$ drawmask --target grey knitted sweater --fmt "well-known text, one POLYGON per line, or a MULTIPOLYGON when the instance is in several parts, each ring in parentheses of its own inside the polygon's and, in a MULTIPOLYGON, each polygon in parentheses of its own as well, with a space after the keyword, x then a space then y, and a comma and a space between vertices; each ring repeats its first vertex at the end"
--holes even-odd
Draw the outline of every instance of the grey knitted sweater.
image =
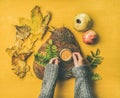
MULTIPOLYGON (((75 85, 74 94, 74 98, 93 98, 89 82, 88 77, 89 72, 88 67, 89 66, 84 65, 83 66, 75 67, 72 69, 72 72, 75 78, 75 85)), ((54 94, 55 87, 58 74, 59 65, 51 64, 47 64, 46 67, 43 81, 42 86, 41 92, 39 98, 53 98, 54 94)))

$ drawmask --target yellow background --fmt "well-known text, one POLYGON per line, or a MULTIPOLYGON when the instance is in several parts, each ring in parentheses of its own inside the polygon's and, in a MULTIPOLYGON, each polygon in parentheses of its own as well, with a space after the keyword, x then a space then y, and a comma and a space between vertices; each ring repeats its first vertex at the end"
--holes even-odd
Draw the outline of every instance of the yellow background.
MULTIPOLYGON (((89 54, 90 49, 91 50, 95 51, 98 47, 101 51, 101 55, 105 58, 104 59, 103 63, 94 71, 97 71, 103 78, 102 80, 95 82, 95 86, 93 91, 95 92, 97 96, 96 98, 120 98, 120 56, 119 52, 120 48, 119 44, 120 42, 120 36, 119 38, 120 33, 119 28, 120 30, 120 0, 0 0, 0 98, 37 98, 40 92, 40 89, 42 81, 37 78, 34 74, 32 68, 31 70, 33 74, 33 76, 32 77, 29 73, 26 78, 22 79, 20 79, 15 75, 13 73, 11 69, 11 59, 5 51, 5 49, 13 44, 15 40, 15 28, 12 26, 19 23, 18 22, 19 17, 23 17, 30 18, 30 11, 36 4, 40 5, 41 9, 44 13, 48 10, 52 12, 53 16, 52 20, 50 25, 57 27, 65 26, 71 29, 80 44, 81 47, 84 54, 89 54), (93 25, 92 29, 96 31, 100 38, 99 42, 95 45, 85 45, 82 41, 82 33, 78 32, 73 29, 73 20, 76 14, 80 13, 83 12, 87 13, 91 16, 94 21, 94 25, 93 25)), ((55 98, 73 98, 74 86, 74 79, 70 79, 70 80, 62 82, 58 82, 57 85, 55 93, 55 98)), ((29 61, 33 61, 33 57, 31 57, 29 61)), ((31 68, 32 66, 32 62, 30 62, 31 68)))

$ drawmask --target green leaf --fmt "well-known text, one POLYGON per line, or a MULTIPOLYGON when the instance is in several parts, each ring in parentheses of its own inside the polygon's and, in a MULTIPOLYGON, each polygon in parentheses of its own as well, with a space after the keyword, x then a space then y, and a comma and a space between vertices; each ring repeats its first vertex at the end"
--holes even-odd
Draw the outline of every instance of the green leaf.
POLYGON ((95 56, 96 54, 96 56, 100 55, 100 49, 97 49, 96 52, 95 56))
MULTIPOLYGON (((86 58, 88 61, 90 65, 91 69, 97 68, 98 65, 102 63, 103 57, 100 56, 100 50, 98 48, 95 53, 92 51, 90 51, 91 55, 87 55, 86 58)), ((93 72, 93 70, 91 70, 91 74, 90 75, 92 80, 98 80, 102 79, 100 75, 96 73, 93 72)))
POLYGON ((98 66, 95 64, 91 64, 91 66, 90 64, 91 68, 96 68, 98 66))
POLYGON ((48 41, 49 45, 52 45, 53 43, 53 41, 51 39, 48 41))
POLYGON ((90 51, 92 56, 95 57, 95 55, 93 51, 90 51))
POLYGON ((53 45, 52 48, 54 50, 58 49, 57 48, 57 46, 53 45))
POLYGON ((37 62, 41 65, 45 65, 44 66, 48 63, 50 59, 57 56, 57 48, 54 44, 53 46, 53 41, 51 40, 49 40, 47 45, 46 46, 46 55, 43 56, 42 54, 38 53, 35 55, 35 58, 37 62))
POLYGON ((97 73, 93 73, 92 77, 93 78, 91 79, 96 81, 97 80, 101 80, 103 78, 97 73))
POLYGON ((91 63, 93 59, 90 55, 87 55, 86 59, 90 62, 88 63, 91 63))
POLYGON ((102 61, 100 58, 98 59, 94 59, 93 63, 94 62, 97 62, 95 63, 100 64, 102 61))

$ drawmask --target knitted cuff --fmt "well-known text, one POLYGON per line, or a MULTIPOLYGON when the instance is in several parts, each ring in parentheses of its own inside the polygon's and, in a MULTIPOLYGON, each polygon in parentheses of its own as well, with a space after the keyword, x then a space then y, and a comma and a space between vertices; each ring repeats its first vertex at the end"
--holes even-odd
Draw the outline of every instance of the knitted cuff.
POLYGON ((77 78, 78 77, 86 77, 88 75, 89 71, 89 67, 86 65, 81 65, 83 66, 78 66, 73 68, 72 70, 73 76, 77 78))
POLYGON ((39 97, 40 98, 53 98, 54 91, 55 87, 58 74, 59 65, 51 64, 47 64, 45 69, 43 81, 42 86, 41 93, 39 97))
POLYGON ((50 79, 56 78, 58 74, 59 65, 53 64, 47 64, 45 70, 44 75, 45 73, 44 78, 45 80, 50 79))

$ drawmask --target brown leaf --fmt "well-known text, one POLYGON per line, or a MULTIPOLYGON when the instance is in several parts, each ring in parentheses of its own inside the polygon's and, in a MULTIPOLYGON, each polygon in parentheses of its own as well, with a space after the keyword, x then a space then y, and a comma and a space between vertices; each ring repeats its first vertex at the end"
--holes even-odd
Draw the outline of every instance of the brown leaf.
POLYGON ((22 53, 18 55, 18 58, 23 61, 26 61, 32 53, 33 52, 28 52, 30 53, 22 53))

